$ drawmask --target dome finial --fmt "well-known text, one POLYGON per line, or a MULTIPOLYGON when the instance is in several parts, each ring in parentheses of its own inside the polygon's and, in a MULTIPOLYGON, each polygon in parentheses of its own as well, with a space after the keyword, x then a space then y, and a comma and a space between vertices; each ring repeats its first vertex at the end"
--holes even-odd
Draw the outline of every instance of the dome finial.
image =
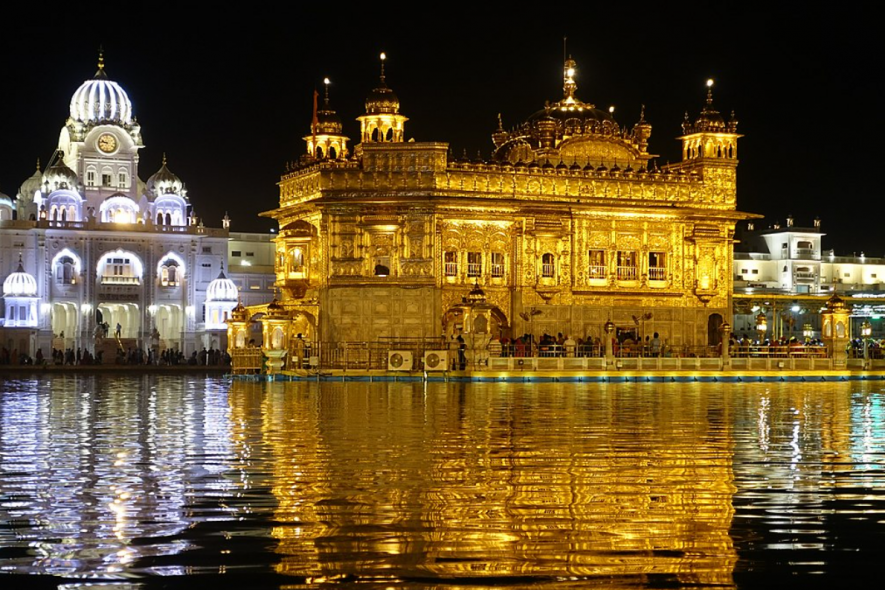
POLYGON ((497 117, 498 119, 498 131, 504 131, 503 126, 502 117, 501 113, 498 113, 497 117))
POLYGON ((385 84, 385 70, 384 66, 386 58, 386 53, 381 51, 380 58, 380 78, 382 85, 385 84))
POLYGON ((576 68, 576 62, 569 56, 564 63, 564 68, 563 72, 564 84, 563 88, 564 92, 564 99, 566 103, 576 101, 574 97, 577 87, 575 80, 576 68))
POLYGON ((713 100, 712 93, 712 88, 714 84, 714 80, 712 78, 707 80, 706 84, 707 86, 707 96, 706 101, 708 105, 712 105, 713 100))
POLYGON ((167 164, 167 157, 165 152, 163 152, 162 161, 162 166, 166 166, 167 164))
POLYGON ((330 79, 327 77, 324 78, 325 95, 324 99, 325 103, 325 106, 328 107, 329 103, 329 93, 330 79))
POLYGON ((40 166, 40 159, 39 156, 36 160, 36 171, 39 172, 41 167, 40 166))
POLYGON ((99 50, 98 67, 99 71, 103 71, 105 66, 104 61, 104 55, 103 46, 99 46, 99 50))
POLYGON ((18 267, 16 272, 17 272, 24 273, 22 254, 23 253, 19 252, 18 267))

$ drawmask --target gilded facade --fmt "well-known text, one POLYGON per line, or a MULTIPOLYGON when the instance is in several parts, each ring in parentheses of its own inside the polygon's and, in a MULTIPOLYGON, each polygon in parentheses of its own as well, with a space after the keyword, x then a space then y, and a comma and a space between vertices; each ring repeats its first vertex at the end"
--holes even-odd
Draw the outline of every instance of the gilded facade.
POLYGON ((351 152, 342 124, 326 98, 314 115, 305 155, 281 177, 279 209, 264 213, 280 222, 275 272, 283 303, 312 339, 334 342, 453 335, 463 328, 459 307, 472 289, 479 285, 492 308, 490 332, 516 336, 527 332, 599 337, 608 318, 623 330, 634 330, 642 317, 644 333, 658 332, 673 345, 699 345, 718 338, 716 328, 730 314, 734 223, 752 216, 736 210, 737 120, 726 121, 714 107, 711 88, 698 118, 683 121, 682 161, 660 167, 648 149, 652 129, 643 112, 635 125, 622 127, 610 112, 578 99, 574 60, 563 64, 563 97, 506 131, 499 115, 490 160, 451 157, 447 143, 405 141, 400 104, 382 72, 380 84, 366 99, 366 114, 360 117, 361 141, 351 152))

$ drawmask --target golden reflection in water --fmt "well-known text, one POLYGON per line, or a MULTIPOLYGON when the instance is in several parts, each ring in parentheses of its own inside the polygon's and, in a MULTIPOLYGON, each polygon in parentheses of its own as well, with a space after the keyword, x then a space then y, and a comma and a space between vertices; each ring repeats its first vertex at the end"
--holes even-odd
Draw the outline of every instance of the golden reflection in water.
POLYGON ((650 385, 559 385, 376 383, 232 384, 232 415, 249 410, 237 406, 256 403, 255 390, 265 388, 262 406, 265 443, 273 448, 277 527, 272 530, 282 557, 278 572, 306 576, 383 572, 441 578, 531 576, 613 576, 676 575, 682 583, 729 584, 738 557, 728 532, 734 515, 730 405, 726 396, 703 394, 698 387, 666 388, 650 385))

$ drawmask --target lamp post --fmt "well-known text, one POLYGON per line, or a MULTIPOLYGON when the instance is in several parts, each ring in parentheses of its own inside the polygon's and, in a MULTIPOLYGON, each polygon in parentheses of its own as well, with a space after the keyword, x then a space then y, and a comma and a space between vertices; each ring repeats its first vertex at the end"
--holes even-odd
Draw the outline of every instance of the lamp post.
POLYGON ((765 335, 767 331, 767 320, 766 316, 764 312, 760 311, 758 315, 755 317, 756 325, 756 329, 758 336, 759 343, 762 344, 764 340, 765 335))
POLYGON ((866 319, 861 326, 861 335, 863 339, 863 369, 869 369, 869 341, 872 331, 871 323, 866 319))
POLYGON ((605 351, 606 365, 611 366, 614 362, 614 350, 612 338, 615 331, 615 325, 610 319, 603 325, 605 336, 605 351))

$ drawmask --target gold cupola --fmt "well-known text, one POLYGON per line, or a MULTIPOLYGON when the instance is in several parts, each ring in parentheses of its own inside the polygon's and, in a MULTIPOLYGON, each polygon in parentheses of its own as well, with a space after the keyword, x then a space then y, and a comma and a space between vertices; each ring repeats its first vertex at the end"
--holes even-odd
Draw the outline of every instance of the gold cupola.
POLYGON ((395 93, 387 86, 384 65, 386 58, 386 53, 380 53, 381 73, 379 86, 372 90, 366 100, 366 114, 357 118, 361 125, 361 137, 363 143, 396 142, 403 142, 404 124, 409 119, 399 113, 400 102, 395 93))
POLYGON ((302 138, 306 143, 308 155, 318 159, 333 159, 346 158, 348 154, 347 143, 350 139, 343 135, 343 126, 340 118, 335 110, 330 107, 329 88, 331 83, 329 78, 324 79, 325 94, 322 108, 317 108, 318 93, 314 92, 314 114, 311 126, 311 134, 302 138))

